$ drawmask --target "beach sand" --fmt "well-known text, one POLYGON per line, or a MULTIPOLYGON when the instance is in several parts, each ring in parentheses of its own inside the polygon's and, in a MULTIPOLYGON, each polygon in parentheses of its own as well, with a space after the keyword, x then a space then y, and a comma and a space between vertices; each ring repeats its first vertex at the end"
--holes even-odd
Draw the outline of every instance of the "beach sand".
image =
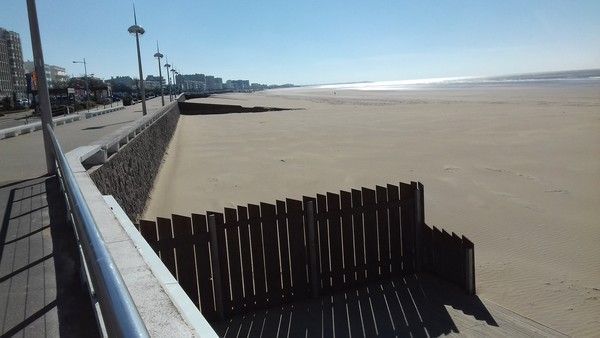
POLYGON ((252 93, 219 95, 197 101, 202 102, 299 108, 304 110, 203 116, 182 116, 157 179, 144 219, 178 213, 186 215, 240 205, 359 187, 418 180, 425 185, 426 223, 468 236, 475 244, 478 295, 534 320, 571 335, 590 336, 600 333, 600 89, 596 87, 523 87, 375 92, 303 88, 252 93))

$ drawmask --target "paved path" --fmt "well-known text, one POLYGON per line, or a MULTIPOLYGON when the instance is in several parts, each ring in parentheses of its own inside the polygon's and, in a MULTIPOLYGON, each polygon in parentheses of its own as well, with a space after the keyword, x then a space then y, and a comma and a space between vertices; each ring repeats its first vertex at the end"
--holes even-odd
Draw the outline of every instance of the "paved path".
MULTIPOLYGON (((0 185, 16 181, 39 176, 45 174, 45 160, 43 146, 42 133, 38 131, 16 137, 0 140, 0 185)), ((69 151, 80 146, 88 144, 134 121, 142 116, 141 104, 137 104, 115 112, 55 127, 55 131, 65 152, 69 151)), ((147 101, 147 108, 149 112, 157 110, 161 107, 160 97, 147 101)))
POLYGON ((80 262, 72 226, 66 220, 66 210, 56 177, 41 177, 6 186, 0 187, 0 218, 2 222, 0 226, 0 336, 5 337, 13 336, 22 337, 94 337, 98 335, 94 314, 88 293, 80 278, 80 262))
MULTIPOLYGON (((25 117, 31 114, 34 110, 28 110, 20 112, 4 114, 6 115, 0 117, 0 129, 3 129, 12 127, 26 124, 26 120, 25 117)), ((35 119, 29 119, 28 122, 33 122, 35 119)))

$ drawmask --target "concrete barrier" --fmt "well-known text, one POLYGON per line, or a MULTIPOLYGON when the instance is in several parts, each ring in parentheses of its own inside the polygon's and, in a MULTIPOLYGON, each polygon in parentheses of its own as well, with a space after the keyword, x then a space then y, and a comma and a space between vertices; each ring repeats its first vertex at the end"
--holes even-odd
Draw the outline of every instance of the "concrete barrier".
MULTIPOLYGON (((92 118, 96 116, 105 114, 124 109, 124 106, 118 106, 116 107, 108 108, 100 110, 94 111, 88 111, 77 113, 67 115, 53 118, 53 122, 57 125, 61 125, 69 123, 83 119, 87 119, 92 118)), ((27 124, 4 129, 0 129, 0 139, 8 138, 40 130, 42 129, 41 121, 38 121, 27 124)))
POLYGON ((66 155, 70 166, 94 219, 100 226, 100 232, 151 336, 182 336, 218 337, 215 332, 175 279, 135 228, 124 205, 137 210, 140 204, 134 203, 133 199, 142 197, 152 184, 166 148, 173 134, 179 115, 177 100, 157 112, 144 116, 128 127, 124 127, 93 144, 75 149, 66 155), (103 192, 103 188, 107 191, 114 191, 115 195, 103 192), (127 194, 134 194, 131 199, 127 199, 127 194))

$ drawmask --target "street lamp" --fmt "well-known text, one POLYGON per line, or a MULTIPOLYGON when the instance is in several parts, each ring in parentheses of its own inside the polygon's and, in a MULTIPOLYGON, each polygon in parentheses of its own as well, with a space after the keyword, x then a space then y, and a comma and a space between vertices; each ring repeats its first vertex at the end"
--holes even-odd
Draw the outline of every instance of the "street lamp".
POLYGON ((162 76, 161 63, 161 59, 164 55, 160 53, 159 49, 158 40, 157 43, 157 53, 154 54, 154 57, 156 57, 158 61, 159 79, 161 95, 161 99, 162 105, 163 107, 165 105, 164 98, 163 86, 162 81, 163 81, 162 76))
POLYGON ((173 81, 173 85, 175 88, 175 95, 177 95, 177 90, 176 75, 177 71, 173 68, 171 69, 173 81))
POLYGON ((164 66, 167 70, 168 83, 170 99, 170 103, 172 100, 172 92, 171 81, 169 72, 169 68, 172 66, 168 63, 168 59, 167 58, 167 62, 164 66))
POLYGON ((135 5, 133 6, 134 14, 134 24, 127 29, 130 34, 135 34, 136 42, 138 63, 140 83, 140 90, 142 98, 142 109, 143 115, 147 114, 146 106, 145 91, 144 81, 142 68, 140 50, 139 39, 139 35, 144 35, 145 31, 142 27, 137 24, 137 21, 135 9, 135 5))
POLYGON ((86 99, 86 108, 87 106, 87 102, 89 102, 89 85, 87 73, 87 64, 85 59, 84 57, 82 61, 71 61, 75 64, 83 64, 84 66, 85 78, 84 76, 85 81, 86 99))

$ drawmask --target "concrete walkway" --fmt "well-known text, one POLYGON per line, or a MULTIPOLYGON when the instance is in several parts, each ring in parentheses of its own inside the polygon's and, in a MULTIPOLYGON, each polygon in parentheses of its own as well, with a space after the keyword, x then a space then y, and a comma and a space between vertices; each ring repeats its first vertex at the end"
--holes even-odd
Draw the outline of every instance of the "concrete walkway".
MULTIPOLYGON (((39 176, 45 174, 45 161, 43 147, 42 133, 37 132, 6 139, 0 140, 0 185, 39 176)), ((54 127, 54 128, 65 153, 77 147, 88 144, 134 121, 142 116, 141 104, 137 103, 122 110, 88 119, 54 127)), ((158 97, 147 101, 147 108, 150 113, 161 108, 161 101, 158 97)), ((169 102, 167 96, 165 104, 169 102)))
POLYGON ((0 217, 2 221, 0 228, 0 333, 2 337, 16 336, 21 337, 93 337, 98 336, 97 327, 89 295, 80 278, 80 262, 72 226, 66 220, 66 210, 56 177, 41 177, 9 185, 0 187, 0 217))

